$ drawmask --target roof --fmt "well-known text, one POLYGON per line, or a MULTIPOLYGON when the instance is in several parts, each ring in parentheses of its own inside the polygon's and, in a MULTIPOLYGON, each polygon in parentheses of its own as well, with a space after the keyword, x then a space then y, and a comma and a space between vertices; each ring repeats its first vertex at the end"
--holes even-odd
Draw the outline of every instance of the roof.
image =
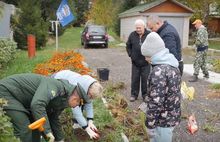
POLYGON ((123 12, 119 14, 119 17, 125 17, 130 16, 137 15, 156 6, 157 6, 167 1, 170 1, 183 8, 187 10, 192 13, 195 12, 192 9, 186 6, 181 3, 174 0, 156 0, 156 1, 148 3, 141 4, 128 10, 123 12))

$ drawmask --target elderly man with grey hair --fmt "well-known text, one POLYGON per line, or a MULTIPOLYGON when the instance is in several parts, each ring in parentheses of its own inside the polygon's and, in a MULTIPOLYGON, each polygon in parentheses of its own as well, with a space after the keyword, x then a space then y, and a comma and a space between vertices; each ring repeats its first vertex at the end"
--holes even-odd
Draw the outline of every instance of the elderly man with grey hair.
POLYGON ((165 47, 168 48, 170 53, 173 54, 178 61, 179 63, 179 67, 178 67, 181 73, 182 76, 183 72, 183 65, 182 54, 181 43, 179 35, 176 29, 170 24, 166 21, 164 21, 157 15, 150 15, 147 19, 147 26, 151 31, 156 32, 158 33, 163 40, 165 44, 165 47))
POLYGON ((145 57, 141 54, 141 46, 144 41, 146 37, 150 32, 151 31, 146 30, 145 22, 141 19, 139 19, 135 21, 135 31, 132 32, 129 36, 128 40, 126 44, 126 48, 128 55, 131 59, 132 66, 131 83, 131 94, 130 101, 133 102, 138 98, 140 87, 140 82, 141 84, 141 91, 143 100, 145 100, 145 99, 147 92, 147 83, 148 75, 150 72, 151 64, 145 61, 145 57))
POLYGON ((72 108, 72 111, 74 119, 73 118, 74 123, 73 127, 76 128, 82 128, 87 132, 91 139, 95 139, 99 138, 98 130, 94 124, 93 123, 94 114, 93 109, 92 99, 98 98, 101 97, 101 94, 103 90, 103 88, 99 82, 95 79, 88 75, 81 75, 77 73, 70 70, 62 70, 52 75, 51 77, 57 79, 62 79, 66 80, 71 84, 80 86, 82 91, 83 91, 84 98, 91 98, 89 99, 85 99, 86 101, 81 102, 81 100, 78 101, 80 101, 80 105, 76 106, 77 107, 72 108), (84 110, 86 113, 86 118, 84 117, 83 112, 84 110))

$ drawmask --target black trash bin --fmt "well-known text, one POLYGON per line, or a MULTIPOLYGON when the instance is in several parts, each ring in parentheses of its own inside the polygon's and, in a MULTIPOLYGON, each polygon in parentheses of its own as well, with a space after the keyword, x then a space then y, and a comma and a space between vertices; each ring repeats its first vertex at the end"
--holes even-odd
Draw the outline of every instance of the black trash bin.
POLYGON ((98 79, 101 81, 107 81, 109 78, 109 69, 107 68, 97 68, 98 79))

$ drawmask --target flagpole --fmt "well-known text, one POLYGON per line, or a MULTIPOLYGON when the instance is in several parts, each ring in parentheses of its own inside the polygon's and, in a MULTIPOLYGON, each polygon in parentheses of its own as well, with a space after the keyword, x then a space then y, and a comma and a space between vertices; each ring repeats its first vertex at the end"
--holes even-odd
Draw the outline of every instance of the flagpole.
POLYGON ((59 21, 62 27, 63 27, 70 23, 70 22, 74 20, 75 17, 74 16, 71 12, 67 2, 67 0, 62 0, 56 12, 57 18, 56 22, 55 20, 56 40, 56 51, 58 51, 58 23, 59 21))
POLYGON ((55 23, 56 37, 56 51, 58 51, 58 22, 60 21, 56 20, 55 23))

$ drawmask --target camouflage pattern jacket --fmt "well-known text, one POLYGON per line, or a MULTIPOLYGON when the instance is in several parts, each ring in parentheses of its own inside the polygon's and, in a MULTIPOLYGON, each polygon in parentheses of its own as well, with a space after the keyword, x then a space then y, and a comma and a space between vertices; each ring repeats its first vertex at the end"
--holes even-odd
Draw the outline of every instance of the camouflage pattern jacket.
POLYGON ((195 44, 197 47, 200 46, 208 46, 208 33, 206 27, 205 28, 202 24, 198 29, 196 36, 196 39, 195 44))
POLYGON ((149 76, 149 83, 148 85, 150 89, 150 91, 147 97, 147 101, 148 109, 146 113, 147 115, 145 124, 148 129, 152 129, 156 127, 172 127, 178 124, 179 124, 180 120, 181 112, 181 108, 180 104, 181 102, 181 98, 180 87, 181 77, 180 73, 178 69, 169 65, 164 64, 161 64, 153 66, 151 74, 149 76))

